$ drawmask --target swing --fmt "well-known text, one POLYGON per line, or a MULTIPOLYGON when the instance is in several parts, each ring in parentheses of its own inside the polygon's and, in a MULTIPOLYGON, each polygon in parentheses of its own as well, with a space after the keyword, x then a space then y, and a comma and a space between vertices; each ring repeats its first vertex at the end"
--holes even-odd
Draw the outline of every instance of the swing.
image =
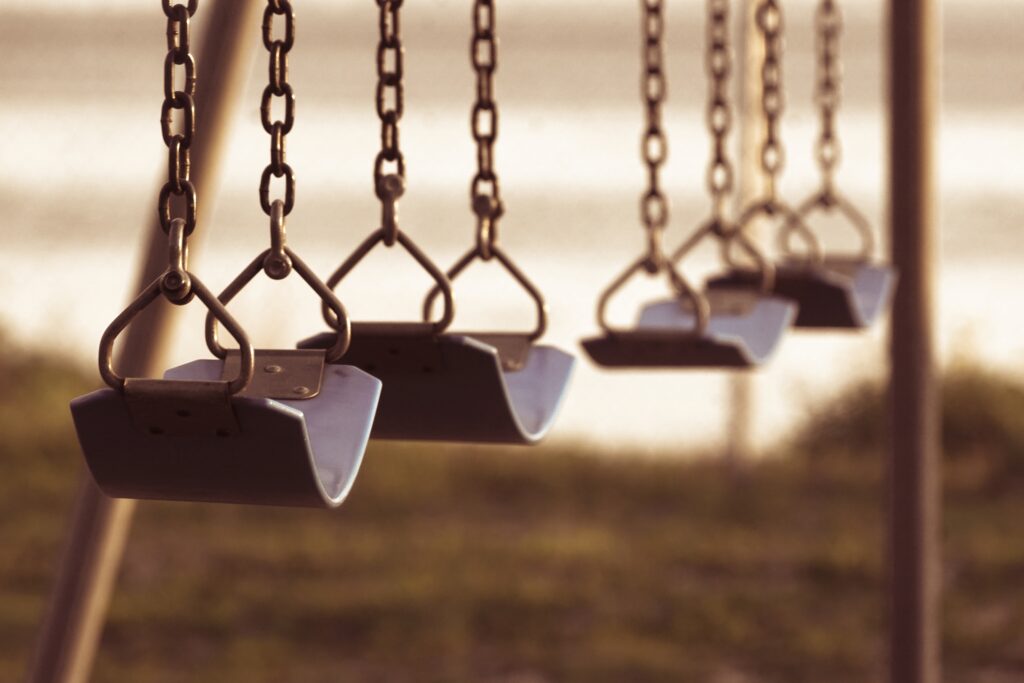
POLYGON ((271 217, 271 247, 258 256, 217 299, 187 268, 187 239, 196 225, 196 191, 189 179, 189 149, 194 133, 194 61, 189 51, 189 19, 196 7, 165 3, 169 36, 178 36, 168 56, 168 64, 186 65, 185 91, 175 91, 172 68, 166 69, 163 135, 170 154, 169 178, 159 197, 160 218, 170 242, 170 266, 109 325, 100 342, 100 374, 110 387, 72 400, 71 411, 86 461, 100 489, 112 497, 323 507, 339 506, 350 490, 365 450, 380 391, 380 381, 351 366, 329 365, 344 354, 351 334, 345 310, 335 296, 285 244, 285 216, 294 204, 294 176, 284 157, 285 137, 294 121, 294 95, 287 81, 287 55, 294 41, 294 17, 288 0, 270 1, 264 15, 264 42, 271 54, 271 82, 263 93, 263 126, 272 134, 271 163, 264 172, 260 192, 262 207, 271 217), (332 310, 338 323, 327 351, 255 350, 241 326, 224 306, 261 270, 278 280, 295 270, 332 310), (135 316, 161 295, 175 305, 185 305, 195 296, 207 306, 207 343, 217 360, 199 360, 168 370, 163 379, 123 378, 112 367, 113 342, 135 316), (268 201, 270 175, 287 179, 286 200, 268 201), (270 122, 270 103, 273 97, 286 97, 286 120, 270 122), (170 135, 170 109, 184 110, 184 134, 170 135), (239 344, 239 349, 228 351, 216 339, 219 322, 239 344), (171 217, 170 195, 185 196, 187 217, 171 217), (274 14, 286 17, 286 39, 271 40, 274 14))
MULTIPOLYGON (((895 287, 896 277, 892 267, 873 262, 874 236, 869 223, 862 213, 835 188, 834 175, 840 156, 840 144, 835 123, 840 96, 839 85, 838 43, 842 18, 835 0, 821 0, 816 16, 818 50, 816 99, 820 109, 821 131, 816 146, 816 155, 822 178, 822 188, 785 215, 780 234, 780 249, 784 258, 776 267, 775 292, 800 304, 795 326, 804 328, 859 329, 871 326, 888 307, 895 287), (861 239, 861 252, 845 255, 823 253, 815 237, 812 241, 815 247, 801 256, 792 249, 790 238, 795 231, 810 236, 807 219, 818 210, 826 214, 838 213, 847 220, 861 239)), ((782 78, 777 60, 782 28, 781 9, 768 1, 758 11, 758 22, 775 66, 766 66, 765 93, 767 103, 772 89, 777 93, 782 78)), ((751 286, 754 276, 750 271, 738 270, 715 282, 715 286, 751 286)), ((774 102, 782 104, 778 94, 774 102)), ((776 151, 781 159, 781 145, 776 151)))
POLYGON ((665 94, 663 67, 663 24, 661 0, 648 0, 644 6, 644 94, 647 110, 647 126, 642 147, 648 171, 649 188, 642 198, 641 208, 649 249, 604 290, 597 305, 597 321, 605 334, 581 342, 594 361, 606 367, 740 368, 761 365, 768 359, 795 316, 795 307, 788 301, 768 294, 775 270, 744 235, 733 237, 724 215, 724 203, 733 186, 733 169, 724 149, 731 122, 727 91, 730 62, 728 46, 728 3, 721 0, 709 3, 709 40, 708 67, 713 79, 707 119, 714 146, 708 177, 714 215, 668 258, 662 251, 662 235, 668 221, 668 203, 659 187, 659 170, 667 155, 667 144, 661 128, 661 108, 665 94), (701 292, 693 288, 675 266, 706 236, 736 240, 759 266, 764 291, 743 287, 715 287, 701 292), (607 322, 606 308, 613 295, 641 270, 651 275, 665 274, 676 296, 644 305, 634 329, 615 328, 607 322))
MULTIPOLYGON (((375 165, 375 188, 382 205, 382 227, 369 236, 327 281, 330 288, 335 288, 376 244, 401 244, 436 282, 423 305, 424 323, 354 323, 352 343, 345 360, 381 378, 387 387, 382 396, 373 431, 374 438, 530 444, 540 441, 549 430, 561 403, 575 362, 572 356, 554 347, 534 344, 547 328, 547 310, 542 294, 496 243, 497 223, 503 211, 496 174, 492 168, 493 145, 497 135, 497 105, 493 98, 493 74, 497 66, 494 0, 476 0, 473 12, 474 36, 471 42, 471 61, 477 76, 477 99, 472 111, 473 134, 478 150, 478 171, 471 185, 472 206, 477 217, 477 243, 445 275, 397 226, 397 201, 404 191, 405 165, 398 143, 398 124, 403 108, 403 51, 400 40, 400 0, 380 0, 380 55, 393 55, 393 71, 385 71, 385 57, 378 58, 378 113, 381 117, 383 146, 375 165), (486 262, 495 258, 528 293, 537 307, 537 324, 531 333, 483 332, 445 333, 455 315, 451 282, 476 258, 486 262), (443 300, 443 317, 431 323, 432 304, 439 295, 443 300), (385 91, 393 90, 395 107, 387 110, 384 103, 385 91), (394 164, 395 172, 384 176, 384 163, 394 164)), ((329 340, 322 335, 299 344, 303 348, 322 347, 329 340)))

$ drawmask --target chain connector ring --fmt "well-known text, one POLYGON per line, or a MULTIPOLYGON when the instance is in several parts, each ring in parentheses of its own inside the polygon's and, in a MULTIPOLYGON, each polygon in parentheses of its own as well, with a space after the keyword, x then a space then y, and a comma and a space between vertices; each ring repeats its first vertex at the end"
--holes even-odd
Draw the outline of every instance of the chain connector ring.
POLYGON ((168 301, 176 305, 183 305, 189 302, 193 297, 191 277, 188 271, 187 230, 185 219, 176 218, 171 221, 168 239, 169 248, 168 257, 168 268, 160 278, 160 290, 168 301))
POLYGON ((270 238, 271 246, 263 260, 263 270, 268 277, 275 280, 281 280, 287 277, 292 271, 292 261, 288 254, 286 235, 286 221, 284 207, 284 202, 280 199, 273 201, 270 219, 270 238))
POLYGON ((396 243, 400 229, 398 223, 398 201, 405 192, 405 182, 401 175, 393 174, 388 174, 381 179, 379 193, 382 214, 381 227, 384 232, 384 244, 388 247, 392 247, 396 243))

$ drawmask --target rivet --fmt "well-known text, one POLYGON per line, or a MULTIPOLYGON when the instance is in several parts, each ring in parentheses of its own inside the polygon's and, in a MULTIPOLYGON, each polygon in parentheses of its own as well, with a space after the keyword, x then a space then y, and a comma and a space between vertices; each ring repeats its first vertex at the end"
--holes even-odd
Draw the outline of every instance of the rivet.
POLYGON ((310 388, 303 386, 298 386, 293 388, 293 393, 300 395, 305 395, 310 393, 310 388))
POLYGON ((264 367, 264 370, 266 373, 275 374, 282 372, 283 368, 279 365, 269 364, 264 367))

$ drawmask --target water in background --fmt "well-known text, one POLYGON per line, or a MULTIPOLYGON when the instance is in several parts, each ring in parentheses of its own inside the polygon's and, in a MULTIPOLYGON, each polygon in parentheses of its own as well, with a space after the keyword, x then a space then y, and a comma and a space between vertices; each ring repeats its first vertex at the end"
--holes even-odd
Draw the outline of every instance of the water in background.
MULTIPOLYGON (((158 130, 164 26, 157 4, 7 1, 1 11, 0 190, 5 267, 0 270, 0 323, 18 342, 46 345, 91 364, 100 332, 123 305, 134 280, 139 246, 151 222, 164 153, 158 130)), ((595 331, 593 307, 598 291, 642 246, 636 208, 643 177, 638 155, 641 114, 638 99, 638 14, 635 2, 548 3, 524 0, 501 8, 501 62, 497 85, 503 111, 496 157, 508 209, 501 231, 505 247, 546 291, 551 305, 550 342, 576 351, 578 339, 595 331)), ((1015 49, 1024 24, 1024 7, 1017 2, 946 1, 943 114, 940 142, 941 256, 940 326, 943 357, 966 353, 1017 374, 1024 336, 1019 320, 1024 240, 1015 222, 1023 207, 1020 161, 1024 156, 1024 66, 1015 49)), ((370 172, 379 134, 372 103, 376 32, 374 3, 299 2, 299 42, 292 54, 291 76, 299 101, 297 126, 289 138, 289 160, 298 175, 298 205, 289 220, 290 244, 324 275, 379 221, 370 172)), ((401 139, 408 163, 408 191, 402 203, 402 226, 443 265, 468 246, 473 232, 467 193, 475 156, 467 128, 474 79, 468 65, 468 3, 434 0, 405 6, 407 97, 401 139)), ((583 357, 555 437, 587 441, 611 451, 625 446, 659 452, 717 443, 726 423, 728 393, 724 373, 599 372, 583 357)), ((885 139, 882 2, 846 4, 845 93, 841 122, 845 153, 839 183, 878 225, 884 216, 885 139)), ((816 403, 852 378, 884 373, 884 329, 863 334, 794 335, 754 382, 757 404, 755 432, 761 442, 778 437, 816 403)), ((215 220, 199 227, 194 269, 217 291, 266 243, 268 222, 258 206, 256 188, 269 148, 257 114, 266 65, 262 54, 254 63, 244 110, 232 137, 226 182, 216 200, 215 220)), ((703 131, 702 2, 672 5, 669 24, 670 103, 666 115, 671 151, 665 178, 674 206, 671 239, 680 239, 708 210, 702 191, 708 144, 703 131)), ((814 188, 811 4, 788 3, 785 195, 794 201, 814 188)), ((405 257, 380 252, 362 266, 340 292, 355 318, 416 317, 426 280, 405 257)), ((284 345, 320 327, 313 297, 295 279, 282 284, 259 283, 232 307, 261 346, 284 345)), ((458 282, 460 328, 528 325, 533 311, 499 269, 477 266, 458 282)), ((190 306, 177 332, 175 362, 202 354, 202 310, 190 306)), ((663 293, 654 285, 630 291, 614 312, 625 321, 645 298, 663 293)), ((710 249, 691 264, 699 274, 715 264, 710 249)))

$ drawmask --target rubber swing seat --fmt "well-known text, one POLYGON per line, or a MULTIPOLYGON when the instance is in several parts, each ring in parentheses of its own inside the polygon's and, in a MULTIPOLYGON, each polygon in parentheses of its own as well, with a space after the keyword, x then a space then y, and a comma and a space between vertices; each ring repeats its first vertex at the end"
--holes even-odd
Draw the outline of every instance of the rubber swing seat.
POLYGON ((767 361, 796 316, 796 306, 791 302, 777 296, 765 296, 752 290, 716 288, 705 292, 711 309, 707 327, 703 335, 696 335, 696 315, 676 298, 656 301, 645 305, 641 310, 636 328, 629 330, 616 330, 582 341, 583 347, 597 364, 611 368, 747 368, 760 365, 767 361))
MULTIPOLYGON (((156 413, 127 399, 126 395, 108 387, 72 400, 71 410, 87 464, 99 488, 111 497, 334 508, 346 498, 358 473, 380 395, 381 381, 354 367, 327 364, 324 368, 319 394, 304 400, 286 400, 222 394, 219 398, 176 402, 156 401, 165 407, 156 413)), ((167 371, 164 380, 144 380, 159 390, 159 386, 213 384, 222 377, 224 360, 197 360, 167 371)))
MULTIPOLYGON (((551 346, 533 344, 527 334, 481 333, 434 333, 430 324, 410 323, 353 323, 352 341, 344 360, 381 379, 384 387, 373 428, 372 438, 387 439, 520 444, 532 444, 541 440, 550 429, 564 397, 576 361, 571 355, 551 346)), ((301 342, 299 348, 323 348, 334 335, 330 332, 301 342)))
MULTIPOLYGON (((773 293, 796 302, 800 309, 795 322, 796 328, 858 330, 872 326, 890 304, 897 280, 896 272, 890 267, 855 257, 827 256, 821 264, 794 259, 784 261, 777 265, 773 293)), ((759 282, 759 275, 751 271, 738 270, 708 283, 710 287, 755 287, 759 282)))

